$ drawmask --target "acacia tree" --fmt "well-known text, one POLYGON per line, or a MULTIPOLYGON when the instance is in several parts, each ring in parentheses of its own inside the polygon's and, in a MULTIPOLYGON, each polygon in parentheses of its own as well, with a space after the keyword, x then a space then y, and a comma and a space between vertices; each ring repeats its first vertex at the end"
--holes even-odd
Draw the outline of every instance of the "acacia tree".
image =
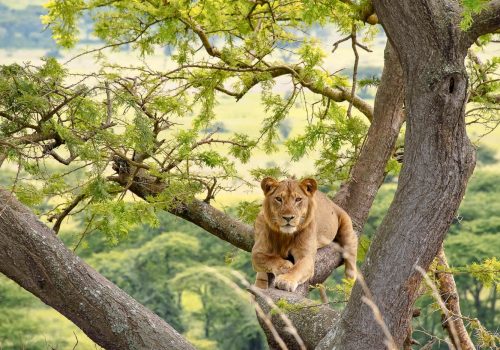
MULTIPOLYGON (((439 249, 463 195, 466 184, 474 166, 473 150, 465 133, 465 107, 467 95, 484 109, 497 101, 487 72, 481 75, 480 83, 468 89, 464 59, 470 46, 483 35, 495 32, 499 26, 499 1, 470 3, 465 9, 456 1, 415 1, 410 4, 339 1, 199 1, 50 1, 46 19, 60 45, 70 46, 76 43, 79 16, 88 12, 95 18, 95 33, 110 49, 129 44, 145 56, 159 45, 173 47, 175 66, 168 71, 157 71, 145 65, 137 67, 106 63, 96 74, 72 74, 51 58, 40 67, 14 65, 2 67, 2 134, 0 160, 16 161, 33 178, 43 180, 43 188, 17 181, 14 188, 18 196, 35 204, 46 196, 57 196, 66 202, 45 213, 57 233, 65 217, 83 210, 86 214, 86 232, 99 230, 116 240, 136 221, 155 223, 154 210, 166 210, 249 252, 253 243, 251 227, 214 208, 210 202, 218 192, 228 188, 229 181, 239 178, 234 161, 246 162, 256 146, 272 152, 279 137, 278 127, 299 97, 311 106, 322 106, 311 111, 305 132, 285 143, 293 160, 322 145, 316 173, 322 184, 347 179, 334 199, 351 214, 357 230, 361 232, 373 199, 383 179, 402 124, 406 116, 404 164, 394 202, 373 241, 362 269, 366 290, 358 282, 344 312, 339 316, 326 307, 314 323, 306 311, 294 319, 308 348, 384 348, 388 340, 400 348, 406 338, 421 275, 414 267, 418 266, 426 270, 439 249), (222 93, 240 100, 257 84, 261 89, 262 102, 267 113, 257 138, 239 133, 228 138, 209 127, 217 118, 214 112, 217 98, 222 93), (359 37, 372 35, 376 21, 380 21, 389 40, 374 107, 355 94, 361 82, 357 76, 359 51, 366 49, 359 37), (350 41, 355 57, 352 79, 321 69, 323 55, 316 42, 302 32, 317 24, 334 23, 344 36, 336 45, 350 41), (366 291, 381 313, 386 329, 384 334, 362 296, 366 291), (272 90, 274 80, 281 77, 290 79, 291 93, 284 97, 272 90), (65 166, 58 169, 41 167, 49 158, 65 166), (65 180, 70 173, 83 173, 76 185, 65 180), (145 201, 125 200, 128 191, 145 201), (359 116, 370 120, 368 131, 359 116), (347 101, 347 109, 337 103, 347 101)), ((190 348, 180 336, 68 253, 64 246, 11 197, 5 195, 1 232, 2 236, 1 271, 70 318, 100 344, 110 348, 136 347, 167 348, 190 348), (90 304, 104 305, 90 315, 78 306, 82 299, 74 293, 54 293, 62 288, 66 291, 89 290, 83 295, 90 304), (98 281, 96 286, 85 279, 72 279, 69 261, 86 275, 98 281), (132 303, 137 320, 132 320, 120 305, 132 303), (142 317, 157 322, 152 333, 148 322, 136 323, 142 317), (39 248, 34 250, 21 249, 22 257, 12 252, 27 246, 39 248), (61 284, 66 277, 72 284, 61 284), (24 228, 15 222, 27 222, 24 228)), ((315 275, 309 283, 323 282, 342 259, 331 245, 318 252, 315 275)), ((303 302, 303 297, 270 289, 270 296, 303 302)), ((279 169, 254 169, 255 177, 279 173, 279 169)), ((282 325, 278 330, 291 348, 295 344, 282 325)))

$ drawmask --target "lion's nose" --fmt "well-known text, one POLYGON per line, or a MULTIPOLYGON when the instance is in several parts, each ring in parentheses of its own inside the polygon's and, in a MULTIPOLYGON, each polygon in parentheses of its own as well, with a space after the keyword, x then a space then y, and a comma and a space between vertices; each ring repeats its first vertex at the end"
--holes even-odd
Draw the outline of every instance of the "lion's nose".
POLYGON ((289 222, 293 219, 294 219, 295 216, 282 216, 282 218, 286 220, 288 222, 289 222))

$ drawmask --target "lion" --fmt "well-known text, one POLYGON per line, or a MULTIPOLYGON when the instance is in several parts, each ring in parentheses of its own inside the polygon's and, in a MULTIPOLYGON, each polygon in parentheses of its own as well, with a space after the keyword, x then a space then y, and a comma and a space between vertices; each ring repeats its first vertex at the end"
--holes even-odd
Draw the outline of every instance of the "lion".
POLYGON ((254 230, 255 234, 255 241, 252 251, 252 265, 257 274, 255 285, 260 288, 268 289, 268 278, 267 273, 273 273, 275 277, 275 287, 292 292, 296 290, 297 286, 309 280, 314 275, 314 263, 317 250, 329 244, 334 240, 343 248, 346 278, 356 279, 357 236, 354 231, 350 217, 345 211, 334 203, 323 193, 317 190, 317 182, 311 178, 307 178, 300 181, 293 179, 278 181, 268 176, 260 183, 265 196, 262 208, 256 219, 254 230))

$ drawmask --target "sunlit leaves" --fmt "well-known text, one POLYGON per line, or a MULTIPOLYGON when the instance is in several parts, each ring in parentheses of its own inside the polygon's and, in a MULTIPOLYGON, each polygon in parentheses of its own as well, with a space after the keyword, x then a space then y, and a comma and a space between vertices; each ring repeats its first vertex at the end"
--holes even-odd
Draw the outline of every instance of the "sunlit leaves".
POLYGON ((360 149, 367 127, 365 123, 359 118, 354 116, 347 118, 342 109, 337 106, 333 105, 325 113, 321 114, 319 120, 307 126, 302 134, 287 140, 286 145, 293 160, 298 160, 305 156, 310 152, 320 149, 320 155, 316 163, 317 169, 320 177, 326 182, 333 183, 341 179, 345 179, 352 164, 356 152, 360 149))
POLYGON ((86 3, 82 0, 51 0, 44 5, 49 11, 47 15, 42 17, 43 24, 50 24, 53 29, 53 38, 58 44, 64 47, 71 47, 76 43, 78 34, 79 33, 78 26, 79 12, 86 3))
POLYGON ((481 263, 474 263, 465 269, 475 278, 479 281, 484 285, 488 287, 500 288, 500 261, 494 257, 486 259, 481 263))
POLYGON ((42 203, 44 196, 42 192, 34 185, 29 183, 18 183, 14 188, 14 192, 19 200, 24 204, 28 206, 35 206, 42 203))
POLYGON ((90 224, 92 228, 105 234, 111 244, 115 244, 123 237, 128 234, 129 230, 140 224, 147 224, 154 226, 159 224, 153 207, 145 202, 127 202, 120 200, 118 201, 102 201, 93 203, 89 206, 90 224))
POLYGON ((261 208, 261 201, 243 201, 238 204, 236 208, 236 212, 239 219, 240 219, 244 222, 251 224, 253 224, 261 208))
POLYGON ((289 176, 288 172, 284 169, 274 166, 270 166, 272 167, 262 168, 256 168, 251 170, 250 172, 252 176, 255 181, 260 181, 266 177, 272 177, 276 179, 278 179, 289 176))
POLYGON ((139 152, 143 153, 147 153, 151 152, 154 146, 153 124, 151 120, 140 113, 137 113, 131 125, 127 126, 125 133, 125 139, 128 144, 134 149, 139 152))
POLYGON ((232 144, 229 150, 229 153, 238 159, 243 163, 247 163, 250 158, 252 149, 255 147, 256 143, 255 141, 251 141, 248 135, 242 134, 237 132, 231 140, 232 144))
POLYGON ((485 7, 489 0, 461 0, 463 7, 462 20, 460 25, 463 30, 467 30, 471 26, 473 22, 473 15, 478 13, 482 11, 485 7))

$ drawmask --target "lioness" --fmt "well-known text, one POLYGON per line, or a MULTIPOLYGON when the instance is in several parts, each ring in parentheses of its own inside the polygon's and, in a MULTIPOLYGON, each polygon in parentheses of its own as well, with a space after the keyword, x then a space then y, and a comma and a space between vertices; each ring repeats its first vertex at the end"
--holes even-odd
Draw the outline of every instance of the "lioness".
POLYGON ((312 277, 314 273, 314 262, 317 249, 327 245, 334 240, 343 248, 345 264, 345 273, 348 278, 356 278, 357 237, 353 230, 351 219, 345 211, 334 203, 323 193, 317 190, 317 182, 313 179, 305 179, 300 182, 294 179, 287 179, 279 182, 273 178, 267 177, 260 183, 265 196, 262 208, 255 221, 255 243, 252 250, 252 262, 254 269, 257 273, 256 286, 260 288, 268 288, 268 282, 267 273, 272 273, 276 276, 275 281, 275 287, 293 292, 299 284, 303 283, 312 277), (292 256, 294 264, 288 259, 292 256))

